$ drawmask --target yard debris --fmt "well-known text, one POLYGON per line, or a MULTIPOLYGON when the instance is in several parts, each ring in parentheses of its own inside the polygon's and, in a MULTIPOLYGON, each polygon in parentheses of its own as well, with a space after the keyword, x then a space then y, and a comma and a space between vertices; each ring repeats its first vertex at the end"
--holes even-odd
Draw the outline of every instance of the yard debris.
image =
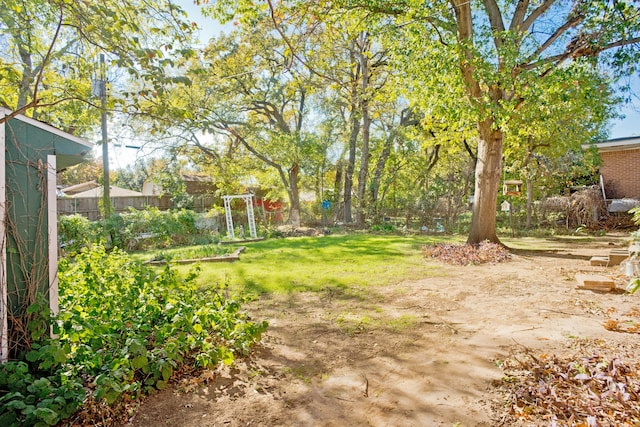
POLYGON ((560 214, 564 219, 567 228, 582 226, 588 229, 597 229, 600 225, 600 218, 607 218, 607 211, 605 201, 602 196, 601 188, 597 185, 588 187, 574 193, 570 196, 556 196, 545 199, 542 203, 542 217, 546 220, 547 215, 552 212, 560 214))
POLYGON ((467 265, 472 264, 474 265, 486 263, 497 263, 509 260, 511 256, 506 248, 498 244, 487 241, 483 241, 477 246, 468 244, 462 245, 458 244, 444 243, 426 246, 422 246, 422 252, 425 257, 434 258, 449 264, 458 265, 467 265))
POLYGON ((636 426, 640 424, 640 364, 635 353, 636 349, 620 347, 613 349, 607 347, 606 343, 583 340, 585 346, 572 355, 543 354, 534 356, 529 349, 522 349, 500 364, 506 374, 497 385, 505 398, 506 411, 501 418, 500 425, 510 425, 617 426, 636 426))
POLYGON ((608 255, 604 256, 594 256, 590 258, 590 266, 599 266, 610 267, 620 265, 621 263, 629 258, 630 254, 629 250, 625 249, 614 249, 609 251, 608 255))
MULTIPOLYGON (((610 331, 627 333, 636 334, 640 334, 640 309, 634 307, 629 311, 622 314, 622 318, 611 318, 604 323, 604 328, 610 331)), ((615 313, 615 309, 611 309, 611 314, 615 313)))

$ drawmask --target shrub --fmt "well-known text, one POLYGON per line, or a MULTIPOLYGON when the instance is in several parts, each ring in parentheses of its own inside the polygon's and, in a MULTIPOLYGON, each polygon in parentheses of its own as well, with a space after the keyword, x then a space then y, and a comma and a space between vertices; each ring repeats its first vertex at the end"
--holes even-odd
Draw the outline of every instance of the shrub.
POLYGON ((219 241, 218 228, 215 216, 209 215, 199 215, 192 211, 186 210, 179 210, 161 211, 154 207, 143 210, 134 210, 121 214, 115 214, 105 220, 92 222, 80 215, 61 216, 58 221, 59 236, 61 244, 67 255, 74 256, 84 247, 97 243, 104 243, 111 247, 125 248, 131 250, 150 248, 164 248, 176 245, 215 243, 219 241))
MULTIPOLYGON (((112 404, 124 396, 134 398, 157 389, 163 389, 175 371, 185 364, 208 368, 219 363, 232 364, 237 354, 246 354, 267 327, 266 322, 254 323, 239 309, 246 298, 234 299, 225 298, 221 287, 200 287, 196 284, 197 270, 182 280, 170 264, 159 272, 134 261, 119 249, 108 253, 102 245, 94 245, 89 249, 81 250, 74 263, 62 259, 59 270, 60 314, 50 320, 58 338, 50 339, 44 335, 32 345, 24 360, 2 365, 0 372, 0 425, 53 425, 74 412, 83 403, 85 388, 97 400, 112 404)), ((29 309, 47 314, 46 305, 40 304, 29 309)))
POLYGON ((393 224, 389 223, 383 223, 379 224, 373 224, 370 229, 371 232, 378 233, 393 233, 396 231, 396 227, 393 224))
POLYGON ((96 241, 100 231, 99 223, 94 223, 82 215, 74 214, 76 215, 66 215, 58 217, 58 234, 61 248, 69 255, 73 256, 83 248, 96 241))
POLYGON ((195 213, 192 211, 181 210, 177 211, 162 211, 153 207, 148 209, 138 211, 132 209, 130 212, 119 215, 122 219, 123 225, 119 230, 119 239, 122 243, 119 246, 131 249, 137 249, 144 245, 156 247, 166 247, 174 243, 180 244, 187 240, 187 236, 196 234, 195 221, 195 213), (143 241, 139 236, 148 236, 143 241))
POLYGON ((56 424, 61 420, 73 414, 79 408, 85 397, 85 392, 80 381, 77 377, 69 375, 62 365, 58 365, 56 369, 43 372, 32 372, 33 367, 23 361, 11 361, 0 365, 0 425, 9 427, 16 426, 39 425, 43 426, 56 424))

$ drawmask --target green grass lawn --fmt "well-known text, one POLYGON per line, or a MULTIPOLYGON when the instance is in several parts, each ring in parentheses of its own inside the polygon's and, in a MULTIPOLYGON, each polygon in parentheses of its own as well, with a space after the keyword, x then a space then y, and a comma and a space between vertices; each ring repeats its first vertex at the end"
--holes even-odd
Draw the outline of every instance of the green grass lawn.
MULTIPOLYGON (((427 266, 420 252, 421 245, 453 239, 449 237, 351 234, 311 237, 273 239, 245 244, 247 248, 236 263, 200 263, 202 271, 199 278, 200 283, 220 284, 226 282, 234 289, 255 293, 276 292, 290 292, 306 290, 318 290, 328 287, 341 288, 383 285, 409 279, 416 279, 437 274, 437 268, 427 266)), ((190 267, 178 266, 185 272, 190 267)))

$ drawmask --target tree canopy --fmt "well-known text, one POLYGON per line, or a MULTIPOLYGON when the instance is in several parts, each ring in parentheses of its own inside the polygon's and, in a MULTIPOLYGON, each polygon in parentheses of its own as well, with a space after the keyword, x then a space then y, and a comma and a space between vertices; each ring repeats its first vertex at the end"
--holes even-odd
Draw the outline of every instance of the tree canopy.
POLYGON ((109 108, 128 109, 133 95, 139 96, 145 89, 158 93, 168 85, 185 82, 184 76, 174 74, 172 67, 177 58, 193 55, 189 42, 193 26, 182 9, 170 0, 140 0, 85 2, 66 0, 7 0, 0 11, 0 26, 4 48, 0 57, 0 102, 13 110, 14 114, 23 113, 44 119, 76 134, 86 134, 99 121, 99 109, 92 96, 92 80, 99 77, 98 54, 106 55, 110 72, 108 78, 110 84, 120 86, 113 92, 109 108), (139 88, 136 92, 121 89, 125 87, 139 88))
POLYGON ((217 175, 230 186, 258 173, 279 188, 290 206, 290 219, 297 225, 301 214, 300 191, 313 189, 318 197, 332 199, 334 219, 363 226, 380 220, 400 206, 412 215, 447 204, 447 212, 461 212, 473 195, 473 215, 468 242, 497 241, 496 208, 500 181, 506 168, 527 177, 532 175, 532 159, 556 158, 587 143, 606 138, 605 126, 620 102, 613 86, 620 77, 637 71, 640 36, 640 13, 632 1, 496 0, 432 0, 428 2, 367 0, 253 2, 245 0, 196 1, 208 17, 235 22, 234 30, 213 39, 202 48, 193 47, 192 25, 182 9, 169 0, 138 0, 94 2, 10 0, 0 14, 5 50, 0 57, 0 101, 16 112, 27 111, 75 133, 92 133, 97 117, 91 91, 97 53, 107 54, 113 91, 107 108, 128 114, 128 132, 151 139, 217 175))

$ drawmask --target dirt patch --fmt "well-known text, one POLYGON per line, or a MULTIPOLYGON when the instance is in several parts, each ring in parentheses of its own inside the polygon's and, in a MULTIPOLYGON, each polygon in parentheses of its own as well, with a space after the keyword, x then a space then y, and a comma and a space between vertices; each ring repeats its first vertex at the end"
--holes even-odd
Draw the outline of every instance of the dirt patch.
POLYGON ((390 426, 495 426, 503 419, 504 400, 493 385, 505 374, 498 366, 515 347, 535 353, 563 353, 575 342, 606 342, 609 348, 636 346, 637 336, 604 328, 607 321, 614 320, 638 306, 638 297, 619 292, 597 293, 576 289, 575 274, 580 271, 603 272, 614 275, 619 273, 619 268, 591 267, 585 258, 625 244, 622 238, 596 243, 557 242, 546 252, 518 251, 509 263, 462 267, 425 259, 425 269, 430 278, 410 282, 399 280, 395 285, 344 290, 327 288, 321 292, 265 297, 254 302, 249 309, 254 318, 269 320, 270 327, 256 353, 231 368, 225 367, 172 387, 148 399, 130 419, 128 427, 169 425, 192 426, 333 426, 355 425, 390 426))

